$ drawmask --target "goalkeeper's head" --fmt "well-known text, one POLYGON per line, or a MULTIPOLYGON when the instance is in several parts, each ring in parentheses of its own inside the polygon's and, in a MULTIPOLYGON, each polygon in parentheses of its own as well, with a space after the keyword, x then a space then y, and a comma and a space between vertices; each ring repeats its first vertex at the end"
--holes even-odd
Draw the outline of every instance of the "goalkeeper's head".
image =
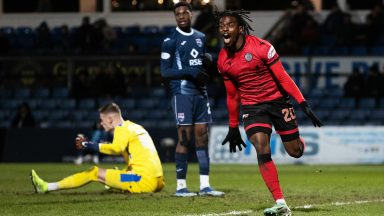
POLYGON ((122 124, 124 120, 123 120, 122 116, 121 111, 118 105, 114 103, 110 103, 103 106, 99 109, 100 119, 101 122, 100 123, 106 131, 113 131, 115 127, 122 124))

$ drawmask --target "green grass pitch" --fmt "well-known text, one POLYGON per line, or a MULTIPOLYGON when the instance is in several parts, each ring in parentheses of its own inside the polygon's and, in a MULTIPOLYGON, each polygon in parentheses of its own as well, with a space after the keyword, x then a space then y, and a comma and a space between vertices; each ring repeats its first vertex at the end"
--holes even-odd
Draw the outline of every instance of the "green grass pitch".
MULTIPOLYGON (((212 197, 202 197, 180 198, 172 196, 175 190, 175 164, 164 164, 164 170, 166 181, 166 186, 162 192, 151 194, 128 194, 107 192, 100 183, 92 183, 77 189, 52 192, 48 194, 35 194, 29 178, 29 173, 32 168, 44 179, 48 181, 56 181, 66 176, 90 168, 89 164, 78 166, 63 163, 13 164, 1 163, 0 168, 0 215, 4 216, 11 215, 67 215, 71 216, 80 215, 148 215, 152 216, 157 215, 262 215, 263 209, 272 205, 273 201, 271 196, 260 176, 257 165, 212 165, 210 178, 211 184, 215 189, 226 192, 225 197, 218 198, 212 197)), ((366 216, 384 215, 384 165, 310 165, 278 165, 280 181, 287 201, 295 216, 306 215, 366 216)), ((199 185, 198 164, 189 164, 187 184, 191 191, 198 191, 199 185)), ((114 167, 114 164, 101 164, 100 167, 107 168, 114 167)))

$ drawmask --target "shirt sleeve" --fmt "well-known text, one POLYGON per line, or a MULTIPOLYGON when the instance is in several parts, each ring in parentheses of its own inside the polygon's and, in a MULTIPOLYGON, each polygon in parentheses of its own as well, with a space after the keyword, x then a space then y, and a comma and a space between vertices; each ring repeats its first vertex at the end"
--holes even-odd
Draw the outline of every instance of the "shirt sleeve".
MULTIPOLYGON (((176 54, 176 41, 172 39, 168 38, 166 39, 165 39, 162 46, 161 59, 161 74, 163 78, 170 79, 186 79, 190 77, 195 77, 199 71, 199 69, 197 68, 189 67, 181 69, 177 69, 173 68, 173 65, 175 60, 177 61, 175 54, 176 54)), ((181 68, 181 63, 181 62, 176 62, 176 64, 180 64, 180 65, 177 66, 181 68)))
POLYGON ((237 90, 235 85, 233 83, 227 76, 223 75, 223 78, 226 89, 227 97, 227 107, 229 115, 229 126, 232 127, 238 127, 239 123, 240 100, 239 94, 237 90))
POLYGON ((270 68, 273 74, 279 82, 285 91, 296 100, 296 102, 300 104, 300 103, 304 101, 305 99, 301 92, 297 86, 285 70, 280 60, 279 60, 269 67, 270 68))
POLYGON ((124 131, 123 128, 120 128, 116 127, 114 132, 114 136, 113 140, 111 144, 104 143, 100 143, 99 146, 99 152, 102 153, 110 155, 121 155, 123 151, 125 151, 129 143, 129 138, 130 136, 129 131, 124 131))

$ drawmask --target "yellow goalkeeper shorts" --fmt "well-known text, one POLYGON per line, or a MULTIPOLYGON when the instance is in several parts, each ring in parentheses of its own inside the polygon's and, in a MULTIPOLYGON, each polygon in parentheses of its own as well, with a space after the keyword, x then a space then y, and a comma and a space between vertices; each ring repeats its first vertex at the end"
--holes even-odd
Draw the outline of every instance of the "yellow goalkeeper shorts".
POLYGON ((163 176, 157 177, 151 177, 144 175, 137 174, 131 171, 111 169, 107 169, 106 171, 105 184, 113 188, 120 190, 126 191, 132 193, 137 193, 156 192, 161 191, 165 185, 163 176))

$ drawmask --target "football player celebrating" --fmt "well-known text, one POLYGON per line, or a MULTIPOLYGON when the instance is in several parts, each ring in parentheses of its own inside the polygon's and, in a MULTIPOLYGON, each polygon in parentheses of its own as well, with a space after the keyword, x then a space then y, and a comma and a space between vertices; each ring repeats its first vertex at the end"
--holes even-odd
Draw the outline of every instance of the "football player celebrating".
POLYGON ((277 53, 273 46, 268 42, 255 36, 249 35, 249 30, 253 30, 248 23, 250 19, 247 11, 230 11, 216 12, 220 33, 223 39, 224 45, 219 54, 217 64, 219 71, 223 78, 227 95, 227 107, 229 114, 229 131, 222 144, 229 142, 231 152, 235 152, 238 147, 240 151, 242 146, 246 147, 239 133, 239 108, 242 107, 244 127, 248 138, 256 150, 260 172, 266 185, 271 193, 276 203, 273 207, 264 210, 264 215, 291 215, 291 211, 286 204, 279 182, 277 171, 274 163, 271 157, 270 140, 273 125, 276 131, 280 136, 286 150, 290 156, 297 158, 302 157, 305 147, 305 143, 300 137, 295 115, 292 105, 288 101, 288 96, 293 97, 305 113, 312 121, 315 127, 322 127, 322 123, 314 114, 299 89, 284 69, 277 53))
POLYGON ((200 171, 200 190, 199 195, 222 196, 224 193, 211 188, 209 181, 209 170, 210 166, 208 150, 208 124, 211 123, 211 115, 206 87, 205 85, 209 78, 206 70, 209 66, 210 59, 206 57, 205 48, 205 35, 191 27, 192 11, 191 5, 186 2, 180 1, 174 5, 174 10, 173 10, 177 25, 173 32, 165 39, 162 46, 161 61, 161 73, 163 78, 168 81, 170 89, 172 93, 172 106, 177 126, 178 139, 175 154, 177 185, 175 196, 184 197, 196 196, 198 193, 191 192, 187 189, 186 178, 187 172, 188 150, 192 144, 192 140, 195 140, 196 154, 198 159, 200 171))
POLYGON ((87 141, 85 137, 81 135, 76 136, 76 148, 80 149, 84 149, 111 155, 122 155, 126 162, 127 166, 124 170, 112 169, 103 169, 95 166, 86 171, 75 174, 53 183, 47 183, 38 176, 34 170, 31 171, 31 177, 32 183, 37 193, 44 193, 51 191, 66 189, 77 188, 87 184, 93 181, 102 183, 106 185, 110 188, 116 189, 133 193, 156 192, 161 190, 165 186, 161 163, 155 147, 151 138, 147 131, 141 126, 130 121, 125 121, 122 117, 120 108, 117 104, 111 103, 104 106, 99 109, 100 118, 102 127, 107 131, 113 132, 114 135, 112 143, 94 143, 87 141))

